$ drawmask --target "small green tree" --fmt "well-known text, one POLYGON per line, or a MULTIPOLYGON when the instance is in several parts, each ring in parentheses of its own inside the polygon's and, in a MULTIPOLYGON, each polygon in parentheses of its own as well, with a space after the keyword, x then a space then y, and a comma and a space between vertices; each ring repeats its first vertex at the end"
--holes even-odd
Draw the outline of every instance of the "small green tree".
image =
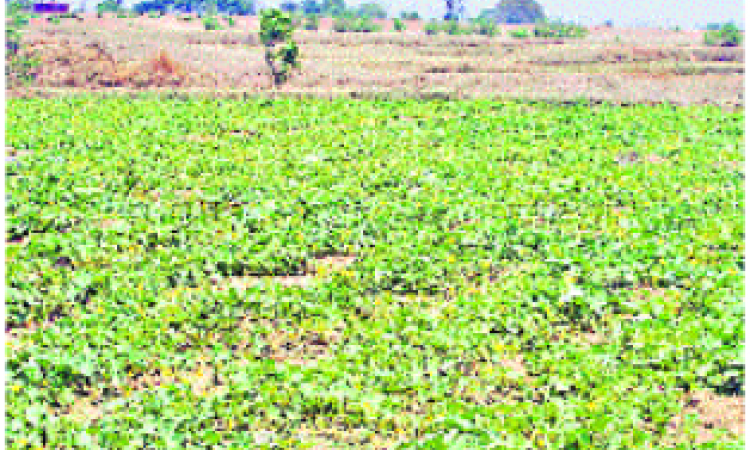
POLYGON ((293 26, 291 17, 278 9, 261 10, 260 33, 260 39, 265 47, 265 59, 272 73, 274 85, 278 86, 288 80, 291 69, 300 67, 299 58, 299 46, 292 40, 293 26))
POLYGON ((120 5, 116 0, 105 0, 105 1, 97 5, 96 10, 97 8, 97 13, 101 13, 102 15, 105 13, 117 13, 124 12, 120 5))
POLYGON ((494 18, 501 23, 514 24, 531 24, 541 20, 545 20, 546 16, 542 7, 536 0, 502 0, 494 7, 494 11, 488 11, 486 14, 494 18))
POLYGON ((333 30, 336 32, 344 32, 351 31, 353 28, 352 20, 345 18, 336 18, 333 24, 333 30))
POLYGON ((444 30, 450 35, 458 35, 461 33, 461 29, 458 20, 447 20, 444 24, 444 30))
POLYGON ((313 14, 309 15, 304 23, 304 29, 310 31, 317 31, 319 28, 319 20, 317 15, 313 14))
POLYGON ((407 28, 406 27, 403 21, 397 18, 393 20, 393 30, 399 32, 403 31, 407 28))
POLYGON ((737 27, 732 23, 726 23, 717 31, 710 31, 704 34, 704 40, 705 44, 711 46, 734 47, 740 46, 743 36, 737 27))
POLYGON ((510 36, 514 38, 518 38, 520 39, 527 38, 531 37, 531 32, 527 29, 522 28, 510 31, 510 36))
POLYGON ((566 24, 561 21, 540 21, 534 28, 533 32, 535 37, 560 38, 564 38, 568 37, 573 38, 580 38, 584 37, 588 34, 588 30, 584 27, 572 24, 566 24))
POLYGON ((497 26, 495 22, 489 19, 485 18, 479 18, 476 23, 478 34, 492 37, 496 35, 498 30, 497 26))
POLYGON ((203 21, 204 29, 208 31, 220 30, 221 28, 220 24, 217 18, 213 16, 210 16, 203 19, 203 21))
POLYGON ((435 35, 439 33, 441 29, 440 25, 435 20, 431 20, 431 21, 426 24, 425 23, 424 30, 427 35, 435 35))

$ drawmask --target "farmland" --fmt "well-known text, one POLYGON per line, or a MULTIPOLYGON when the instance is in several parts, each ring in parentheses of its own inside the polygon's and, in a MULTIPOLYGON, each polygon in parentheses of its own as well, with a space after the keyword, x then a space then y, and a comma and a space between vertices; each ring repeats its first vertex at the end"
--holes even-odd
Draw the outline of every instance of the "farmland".
POLYGON ((459 448, 695 448, 695 443, 719 443, 725 448, 742 448, 744 387, 744 110, 726 111, 716 106, 565 104, 486 100, 438 101, 163 99, 145 95, 134 99, 81 97, 10 99, 6 111, 6 442, 8 448, 160 448, 459 448))

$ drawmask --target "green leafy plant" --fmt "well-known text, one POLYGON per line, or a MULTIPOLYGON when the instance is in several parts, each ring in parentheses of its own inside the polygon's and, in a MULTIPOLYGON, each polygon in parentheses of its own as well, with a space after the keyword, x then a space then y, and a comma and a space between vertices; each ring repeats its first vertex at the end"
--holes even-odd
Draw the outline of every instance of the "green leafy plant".
POLYGON ((208 31, 220 30, 221 26, 218 19, 214 16, 210 16, 203 19, 203 21, 204 29, 208 31))
POLYGON ((462 34, 462 28, 458 20, 445 20, 443 26, 443 28, 446 33, 450 35, 458 35, 462 34))
POLYGON ((23 30, 29 23, 29 18, 25 12, 20 8, 14 8, 12 4, 8 9, 8 15, 6 18, 5 37, 6 59, 6 77, 11 76, 23 82, 27 82, 31 80, 31 70, 39 64, 38 59, 28 56, 22 52, 23 46, 23 30))
POLYGON ((317 15, 312 14, 307 16, 303 26, 305 30, 310 31, 318 31, 319 27, 319 19, 317 15))
POLYGON ((361 32, 376 32, 381 31, 382 27, 376 24, 369 18, 360 18, 355 20, 355 24, 354 31, 361 32))
POLYGON ((334 23, 334 31, 339 32, 373 32, 380 31, 381 27, 378 25, 373 23, 371 19, 367 18, 337 18, 334 23))
POLYGON ((404 23, 401 19, 395 18, 397 19, 393 19, 393 30, 399 32, 403 31, 406 29, 406 25, 404 23))
POLYGON ((333 30, 336 32, 344 32, 353 31, 354 26, 352 20, 347 18, 335 18, 333 25, 333 30))
POLYGON ((511 37, 516 38, 530 38, 532 35, 530 30, 523 28, 518 28, 520 29, 511 30, 509 33, 511 37))
POLYGON ((431 21, 426 24, 425 23, 424 30, 427 35, 434 35, 438 34, 441 30, 442 29, 440 25, 435 20, 431 20, 431 21))
POLYGON ((704 34, 704 40, 705 44, 710 46, 733 47, 740 46, 743 40, 743 33, 732 23, 726 23, 717 31, 709 31, 704 34))
POLYGON ((120 3, 116 0, 106 0, 96 5, 97 14, 112 13, 118 14, 121 13, 125 13, 120 3))
POLYGON ((563 23, 559 21, 548 21, 536 24, 533 30, 534 37, 561 38, 583 38, 588 34, 588 30, 584 27, 576 25, 563 23))
POLYGON ((234 18, 230 16, 226 16, 225 19, 226 22, 229 27, 234 27, 235 25, 235 20, 234 18))
POLYGON ((496 23, 492 20, 484 18, 482 18, 476 21, 476 25, 478 34, 486 36, 493 37, 498 34, 498 28, 496 23))
POLYGON ((274 83, 277 86, 287 81, 292 69, 300 68, 299 57, 299 48, 292 38, 294 30, 290 16, 278 9, 268 9, 261 12, 260 40, 265 47, 265 60, 271 71, 274 83))

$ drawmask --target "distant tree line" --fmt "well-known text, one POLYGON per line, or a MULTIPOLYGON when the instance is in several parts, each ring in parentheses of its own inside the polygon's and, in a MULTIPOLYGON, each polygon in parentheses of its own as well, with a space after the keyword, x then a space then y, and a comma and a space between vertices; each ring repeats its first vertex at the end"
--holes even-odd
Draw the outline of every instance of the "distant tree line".
MULTIPOLYGON (((140 14, 152 12, 168 13, 172 12, 195 13, 218 13, 234 15, 258 15, 257 6, 254 0, 146 0, 134 5, 133 10, 140 14)), ((280 4, 281 11, 294 15, 298 15, 340 18, 347 18, 384 19, 388 17, 388 12, 384 6, 376 2, 369 2, 353 7, 348 7, 344 0, 304 0, 300 2, 286 0, 280 4)), ((109 4, 118 0, 105 0, 109 4)))
POLYGON ((304 0, 299 3, 287 0, 281 4, 281 10, 290 13, 299 13, 308 16, 312 15, 339 18, 355 18, 384 19, 388 17, 386 8, 380 4, 375 2, 368 2, 355 7, 348 7, 344 0, 323 0, 319 2, 315 0, 304 0))
POLYGON ((233 15, 257 15, 255 0, 147 0, 134 5, 133 10, 137 13, 159 12, 163 14, 171 12, 194 13, 202 14, 206 13, 210 14, 219 13, 233 15))

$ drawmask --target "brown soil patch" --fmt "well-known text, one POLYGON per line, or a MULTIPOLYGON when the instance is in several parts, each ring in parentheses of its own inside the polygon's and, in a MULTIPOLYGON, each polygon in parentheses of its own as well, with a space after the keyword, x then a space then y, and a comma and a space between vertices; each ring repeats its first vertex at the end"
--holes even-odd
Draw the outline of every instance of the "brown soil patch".
MULTIPOLYGON (((180 198, 185 201, 191 201, 202 194, 202 190, 173 190, 174 195, 180 198)), ((147 198, 151 200, 159 203, 163 195, 162 191, 155 190, 147 191, 143 193, 147 198)))
POLYGON ((33 154, 33 152, 26 150, 28 151, 19 150, 12 147, 6 147, 6 156, 17 158, 20 157, 28 156, 33 154))
POLYGON ((606 344, 608 341, 607 337, 602 333, 588 331, 566 330, 563 332, 559 332, 553 335, 550 339, 553 342, 558 342, 564 338, 569 342, 586 346, 606 344))
POLYGON ((288 276, 250 276, 240 277, 218 278, 212 279, 213 284, 217 285, 216 289, 220 290, 224 290, 232 288, 239 290, 249 289, 254 287, 263 286, 268 283, 277 284, 286 287, 297 287, 308 288, 315 282, 315 278, 311 275, 290 275, 288 276))
POLYGON ((582 332, 577 335, 578 339, 585 343, 589 345, 599 345, 607 343, 608 341, 605 335, 599 333, 591 332, 582 332))
POLYGON ((185 140, 192 142, 202 143, 215 142, 219 139, 219 137, 215 135, 189 135, 185 137, 185 140))
POLYGON ((65 415, 72 420, 79 423, 95 422, 101 419, 104 415, 104 406, 102 400, 96 400, 87 396, 80 396, 75 399, 74 402, 63 415, 65 415))
POLYGON ((296 437, 308 445, 312 445, 309 449, 316 450, 329 450, 341 448, 341 444, 345 444, 350 447, 377 450, 395 448, 398 441, 394 440, 391 436, 384 436, 378 433, 368 433, 368 437, 364 437, 367 430, 354 428, 333 418, 326 417, 321 419, 325 424, 311 426, 302 423, 297 431, 296 437))
POLYGON ((616 159, 617 163, 624 166, 629 165, 635 164, 641 161, 641 156, 636 152, 631 152, 623 154, 619 154, 616 159))
POLYGON ((125 220, 121 219, 106 219, 100 224, 101 228, 106 229, 117 228, 122 227, 127 225, 129 223, 125 220))
POLYGON ((523 379, 527 379, 527 372, 521 356, 517 356, 516 358, 512 359, 504 359, 499 362, 499 365, 513 374, 523 379))
MULTIPOLYGON (((316 360, 323 358, 332 358, 330 347, 341 341, 341 334, 337 332, 322 333, 306 332, 300 333, 295 330, 284 329, 273 323, 273 331, 265 337, 267 344, 262 351, 262 355, 278 362, 284 362, 296 365, 306 365, 315 364, 316 360)), ((253 324, 249 327, 245 321, 242 328, 254 333, 256 328, 253 324)))
POLYGON ((479 223, 479 219, 469 219, 452 224, 449 228, 450 232, 463 227, 474 224, 479 223))
POLYGON ((729 161, 721 161, 714 163, 714 166, 718 168, 737 170, 744 169, 744 162, 742 161, 731 160, 729 161))
POLYGON ((227 133, 228 135, 239 137, 249 137, 258 136, 259 132, 255 130, 232 130, 227 133))
POLYGON ((497 362, 474 362, 470 364, 460 364, 461 374, 467 377, 478 377, 483 373, 491 372, 493 373, 504 372, 505 376, 515 381, 509 386, 490 386, 483 384, 476 386, 472 389, 465 389, 459 395, 466 401, 481 405, 491 405, 497 403, 512 404, 516 402, 515 396, 518 382, 528 383, 532 380, 528 375, 522 356, 517 356, 513 358, 504 358, 497 362))
POLYGON ((688 396, 683 411, 669 423, 669 440, 678 443, 686 442, 689 438, 684 434, 684 422, 687 415, 698 414, 697 432, 694 443, 699 444, 715 441, 714 432, 721 429, 728 430, 730 438, 739 438, 744 436, 744 397, 733 397, 721 396, 708 391, 701 391, 688 396))
POLYGON ((329 256, 317 257, 312 263, 312 268, 315 270, 324 270, 325 272, 340 271, 356 261, 357 257, 349 255, 331 255, 329 256))
POLYGON ((665 163, 669 161, 668 158, 665 158, 657 155, 651 154, 646 156, 646 161, 653 164, 660 164, 665 163))
POLYGON ((20 326, 12 327, 6 325, 6 333, 5 331, 6 341, 9 342, 34 333, 40 329, 47 329, 53 325, 54 321, 46 321, 41 323, 35 322, 28 322, 20 326))

